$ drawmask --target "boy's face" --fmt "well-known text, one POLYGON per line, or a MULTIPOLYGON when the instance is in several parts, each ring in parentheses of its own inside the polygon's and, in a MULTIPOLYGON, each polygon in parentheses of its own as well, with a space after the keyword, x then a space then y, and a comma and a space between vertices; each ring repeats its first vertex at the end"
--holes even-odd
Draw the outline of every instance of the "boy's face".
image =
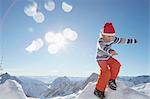
POLYGON ((114 36, 112 36, 102 35, 104 41, 109 42, 113 40, 114 38, 114 36))

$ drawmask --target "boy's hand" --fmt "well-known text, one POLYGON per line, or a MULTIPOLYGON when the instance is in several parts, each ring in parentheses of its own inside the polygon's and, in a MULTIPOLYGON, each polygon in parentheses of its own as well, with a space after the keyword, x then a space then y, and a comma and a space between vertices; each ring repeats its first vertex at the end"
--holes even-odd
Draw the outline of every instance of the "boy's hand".
POLYGON ((113 55, 117 55, 116 51, 110 51, 110 53, 113 57, 113 55))
POLYGON ((137 39, 135 39, 134 43, 136 43, 134 44, 138 43, 137 39))

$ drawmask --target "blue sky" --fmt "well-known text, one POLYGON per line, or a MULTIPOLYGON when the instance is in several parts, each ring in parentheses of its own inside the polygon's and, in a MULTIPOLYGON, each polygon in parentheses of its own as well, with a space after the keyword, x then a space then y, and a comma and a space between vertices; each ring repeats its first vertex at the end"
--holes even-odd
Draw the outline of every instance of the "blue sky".
POLYGON ((4 57, 3 66, 4 70, 11 73, 15 75, 56 75, 79 76, 87 76, 94 72, 99 73, 99 68, 96 62, 95 55, 96 57, 96 43, 100 29, 101 29, 105 22, 112 22, 116 30, 116 36, 120 37, 129 38, 135 38, 138 40, 138 44, 134 45, 114 45, 112 48, 116 50, 120 54, 114 57, 120 61, 122 65, 121 69, 120 76, 131 76, 148 74, 149 76, 150 70, 149 64, 148 62, 149 58, 148 53, 149 26, 148 22, 149 18, 149 0, 54 0, 56 4, 56 9, 51 12, 46 11, 43 6, 47 0, 34 0, 34 1, 38 3, 39 7, 38 9, 45 15, 45 21, 42 23, 36 23, 32 17, 27 16, 24 12, 24 7, 33 1, 33 0, 15 0, 0 0, 1 32, 1 41, 0 39, 1 44, 0 55, 4 57), (27 52, 25 49, 32 41, 38 38, 43 38, 46 32, 51 31, 58 32, 62 32, 66 27, 70 27, 78 33, 78 37, 76 41, 70 43, 63 49, 58 53, 53 55, 48 53, 47 48, 47 44, 45 44, 39 51, 32 53, 27 52), (64 1, 73 6, 71 13, 66 13, 62 10, 61 5, 63 1, 64 1), (30 27, 33 31, 29 31, 30 27), (13 1, 15 3, 12 5, 13 1))

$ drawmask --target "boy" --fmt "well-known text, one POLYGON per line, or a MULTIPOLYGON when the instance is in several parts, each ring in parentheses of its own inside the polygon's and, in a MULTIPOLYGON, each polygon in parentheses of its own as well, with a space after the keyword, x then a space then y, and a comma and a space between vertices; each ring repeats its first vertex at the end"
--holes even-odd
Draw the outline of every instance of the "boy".
POLYGON ((102 37, 100 38, 99 39, 97 43, 97 57, 96 57, 98 65, 99 65, 100 69, 100 75, 96 85, 96 87, 94 91, 94 94, 99 97, 101 98, 99 99, 104 99, 105 95, 104 96, 105 89, 107 85, 108 83, 108 85, 112 90, 116 90, 117 88, 116 79, 118 75, 120 68, 121 64, 114 58, 111 56, 116 55, 117 55, 116 51, 112 49, 111 50, 111 45, 114 44, 133 44, 137 43, 137 40, 135 39, 128 39, 115 37, 115 30, 112 24, 113 23, 106 23, 103 28, 101 32, 102 37))

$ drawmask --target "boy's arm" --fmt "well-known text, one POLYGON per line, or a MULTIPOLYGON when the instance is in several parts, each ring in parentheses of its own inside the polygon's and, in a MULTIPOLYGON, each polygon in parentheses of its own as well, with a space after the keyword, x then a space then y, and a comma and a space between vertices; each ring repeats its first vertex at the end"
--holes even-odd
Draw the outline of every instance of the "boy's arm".
POLYGON ((114 50, 110 48, 109 48, 105 45, 104 44, 102 41, 97 41, 97 44, 98 48, 110 55, 111 53, 111 51, 116 51, 114 50))
POLYGON ((116 37, 114 38, 114 42, 112 43, 117 44, 133 44, 137 43, 137 40, 133 38, 131 39, 129 39, 116 37))

